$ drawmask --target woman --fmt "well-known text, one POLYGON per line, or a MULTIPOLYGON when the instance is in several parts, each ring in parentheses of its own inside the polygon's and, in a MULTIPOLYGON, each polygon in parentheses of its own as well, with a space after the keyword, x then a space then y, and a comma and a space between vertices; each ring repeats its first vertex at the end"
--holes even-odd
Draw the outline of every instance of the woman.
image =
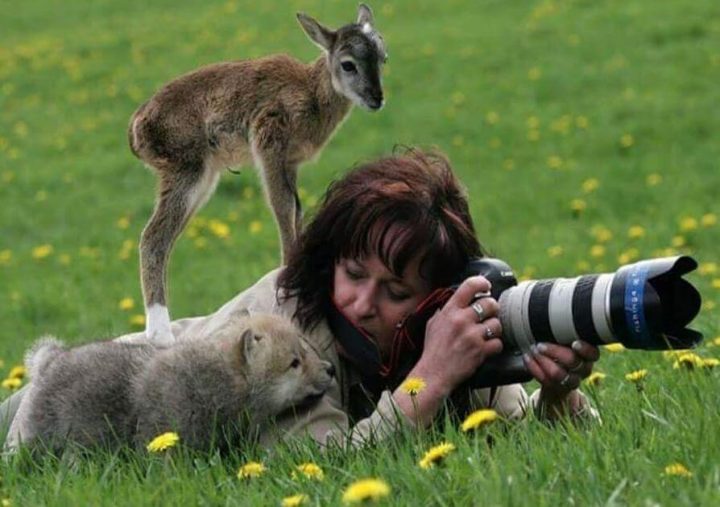
MULTIPOLYGON (((174 321, 172 330, 178 340, 210 338, 232 315, 242 311, 275 313, 289 316, 302 327, 312 348, 336 367, 337 381, 318 403, 281 416, 274 427, 263 431, 260 439, 266 446, 289 434, 309 434, 323 444, 331 441, 359 445, 371 438, 385 438, 404 425, 426 427, 436 418, 448 397, 490 357, 503 350, 497 302, 490 296, 476 300, 476 294, 490 291, 490 284, 483 276, 468 277, 426 323, 422 354, 406 376, 424 379, 426 387, 413 397, 402 389, 394 376, 398 350, 402 351, 398 329, 436 289, 452 285, 469 260, 483 253, 477 240, 464 192, 443 155, 412 150, 362 165, 331 185, 319 210, 301 236, 287 266, 271 272, 210 316, 174 321)), ((600 355, 597 348, 578 340, 571 348, 545 343, 523 358, 527 368, 542 386, 529 400, 521 384, 474 390, 469 397, 470 408, 492 407, 505 417, 520 418, 531 406, 544 418, 585 413, 589 405, 577 388, 600 355)), ((142 332, 119 338, 126 341, 144 340, 142 332)), ((11 412, 19 393, 0 412, 11 412)))

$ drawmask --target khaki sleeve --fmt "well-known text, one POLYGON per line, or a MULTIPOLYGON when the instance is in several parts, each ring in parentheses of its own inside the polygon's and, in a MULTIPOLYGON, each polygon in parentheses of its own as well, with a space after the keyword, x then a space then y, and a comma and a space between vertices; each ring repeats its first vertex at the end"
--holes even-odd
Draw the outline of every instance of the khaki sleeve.
POLYGON ((526 415, 529 405, 528 396, 524 388, 520 383, 496 387, 492 401, 490 399, 491 393, 491 389, 487 388, 479 389, 473 391, 471 396, 470 405, 472 410, 476 410, 486 408, 492 408, 502 417, 506 419, 518 419, 522 418, 526 415))

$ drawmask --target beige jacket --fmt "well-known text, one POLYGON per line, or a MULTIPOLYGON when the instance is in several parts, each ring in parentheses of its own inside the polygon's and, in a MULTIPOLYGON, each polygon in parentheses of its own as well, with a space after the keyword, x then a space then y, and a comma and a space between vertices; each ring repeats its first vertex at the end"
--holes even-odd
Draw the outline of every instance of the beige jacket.
MULTIPOLYGON (((369 438, 385 438, 393 434, 403 425, 414 426, 413 422, 395 407, 390 390, 383 392, 375 410, 369 417, 355 422, 352 426, 349 418, 350 388, 359 383, 359 375, 344 361, 340 359, 336 350, 334 337, 324 320, 306 338, 322 359, 332 362, 338 375, 326 395, 315 405, 303 411, 284 414, 278 418, 272 428, 266 428, 261 433, 261 443, 270 447, 277 441, 288 436, 309 435, 322 444, 334 443, 354 446, 361 445, 369 438)), ((280 270, 276 269, 263 277, 256 284, 239 294, 214 313, 204 317, 180 319, 172 323, 172 332, 178 340, 208 339, 219 333, 226 322, 234 315, 246 310, 251 313, 269 313, 278 314, 291 318, 296 305, 294 300, 277 301, 276 281, 280 270)), ((523 416, 531 402, 521 384, 498 387, 492 402, 492 408, 505 418, 516 419, 523 416)), ((480 389, 475 392, 472 402, 473 408, 487 408, 490 404, 490 389, 480 389)), ((144 340, 144 332, 121 336, 120 340, 137 342, 144 340)))

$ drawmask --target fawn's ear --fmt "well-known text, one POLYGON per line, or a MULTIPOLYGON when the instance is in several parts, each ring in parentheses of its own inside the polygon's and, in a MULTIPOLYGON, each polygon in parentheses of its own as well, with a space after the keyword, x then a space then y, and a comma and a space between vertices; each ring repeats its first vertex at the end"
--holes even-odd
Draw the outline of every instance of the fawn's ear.
POLYGON ((248 329, 243 332, 240 341, 240 348, 242 352, 242 355, 246 362, 250 361, 255 354, 257 350, 259 343, 262 339, 261 335, 254 333, 252 329, 248 329))
POLYGON ((373 25, 374 19, 372 11, 368 5, 361 3, 358 8, 358 13, 357 24, 363 26, 366 24, 373 25))
POLYGON ((306 34, 311 40, 322 49, 329 52, 331 49, 336 39, 336 32, 333 31, 322 25, 312 17, 302 13, 297 13, 297 18, 306 34))

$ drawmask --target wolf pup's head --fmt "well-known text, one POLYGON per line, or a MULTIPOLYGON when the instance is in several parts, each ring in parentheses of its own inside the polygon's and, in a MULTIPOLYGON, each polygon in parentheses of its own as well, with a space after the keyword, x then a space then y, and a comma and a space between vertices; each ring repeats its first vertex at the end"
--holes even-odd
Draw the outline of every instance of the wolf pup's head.
POLYGON ((259 401, 270 414, 277 414, 290 407, 320 399, 328 388, 335 373, 334 368, 330 362, 321 360, 303 339, 300 330, 289 320, 278 315, 256 314, 244 319, 242 333, 236 345, 237 356, 245 377, 256 394, 261 394, 263 399, 259 401))

